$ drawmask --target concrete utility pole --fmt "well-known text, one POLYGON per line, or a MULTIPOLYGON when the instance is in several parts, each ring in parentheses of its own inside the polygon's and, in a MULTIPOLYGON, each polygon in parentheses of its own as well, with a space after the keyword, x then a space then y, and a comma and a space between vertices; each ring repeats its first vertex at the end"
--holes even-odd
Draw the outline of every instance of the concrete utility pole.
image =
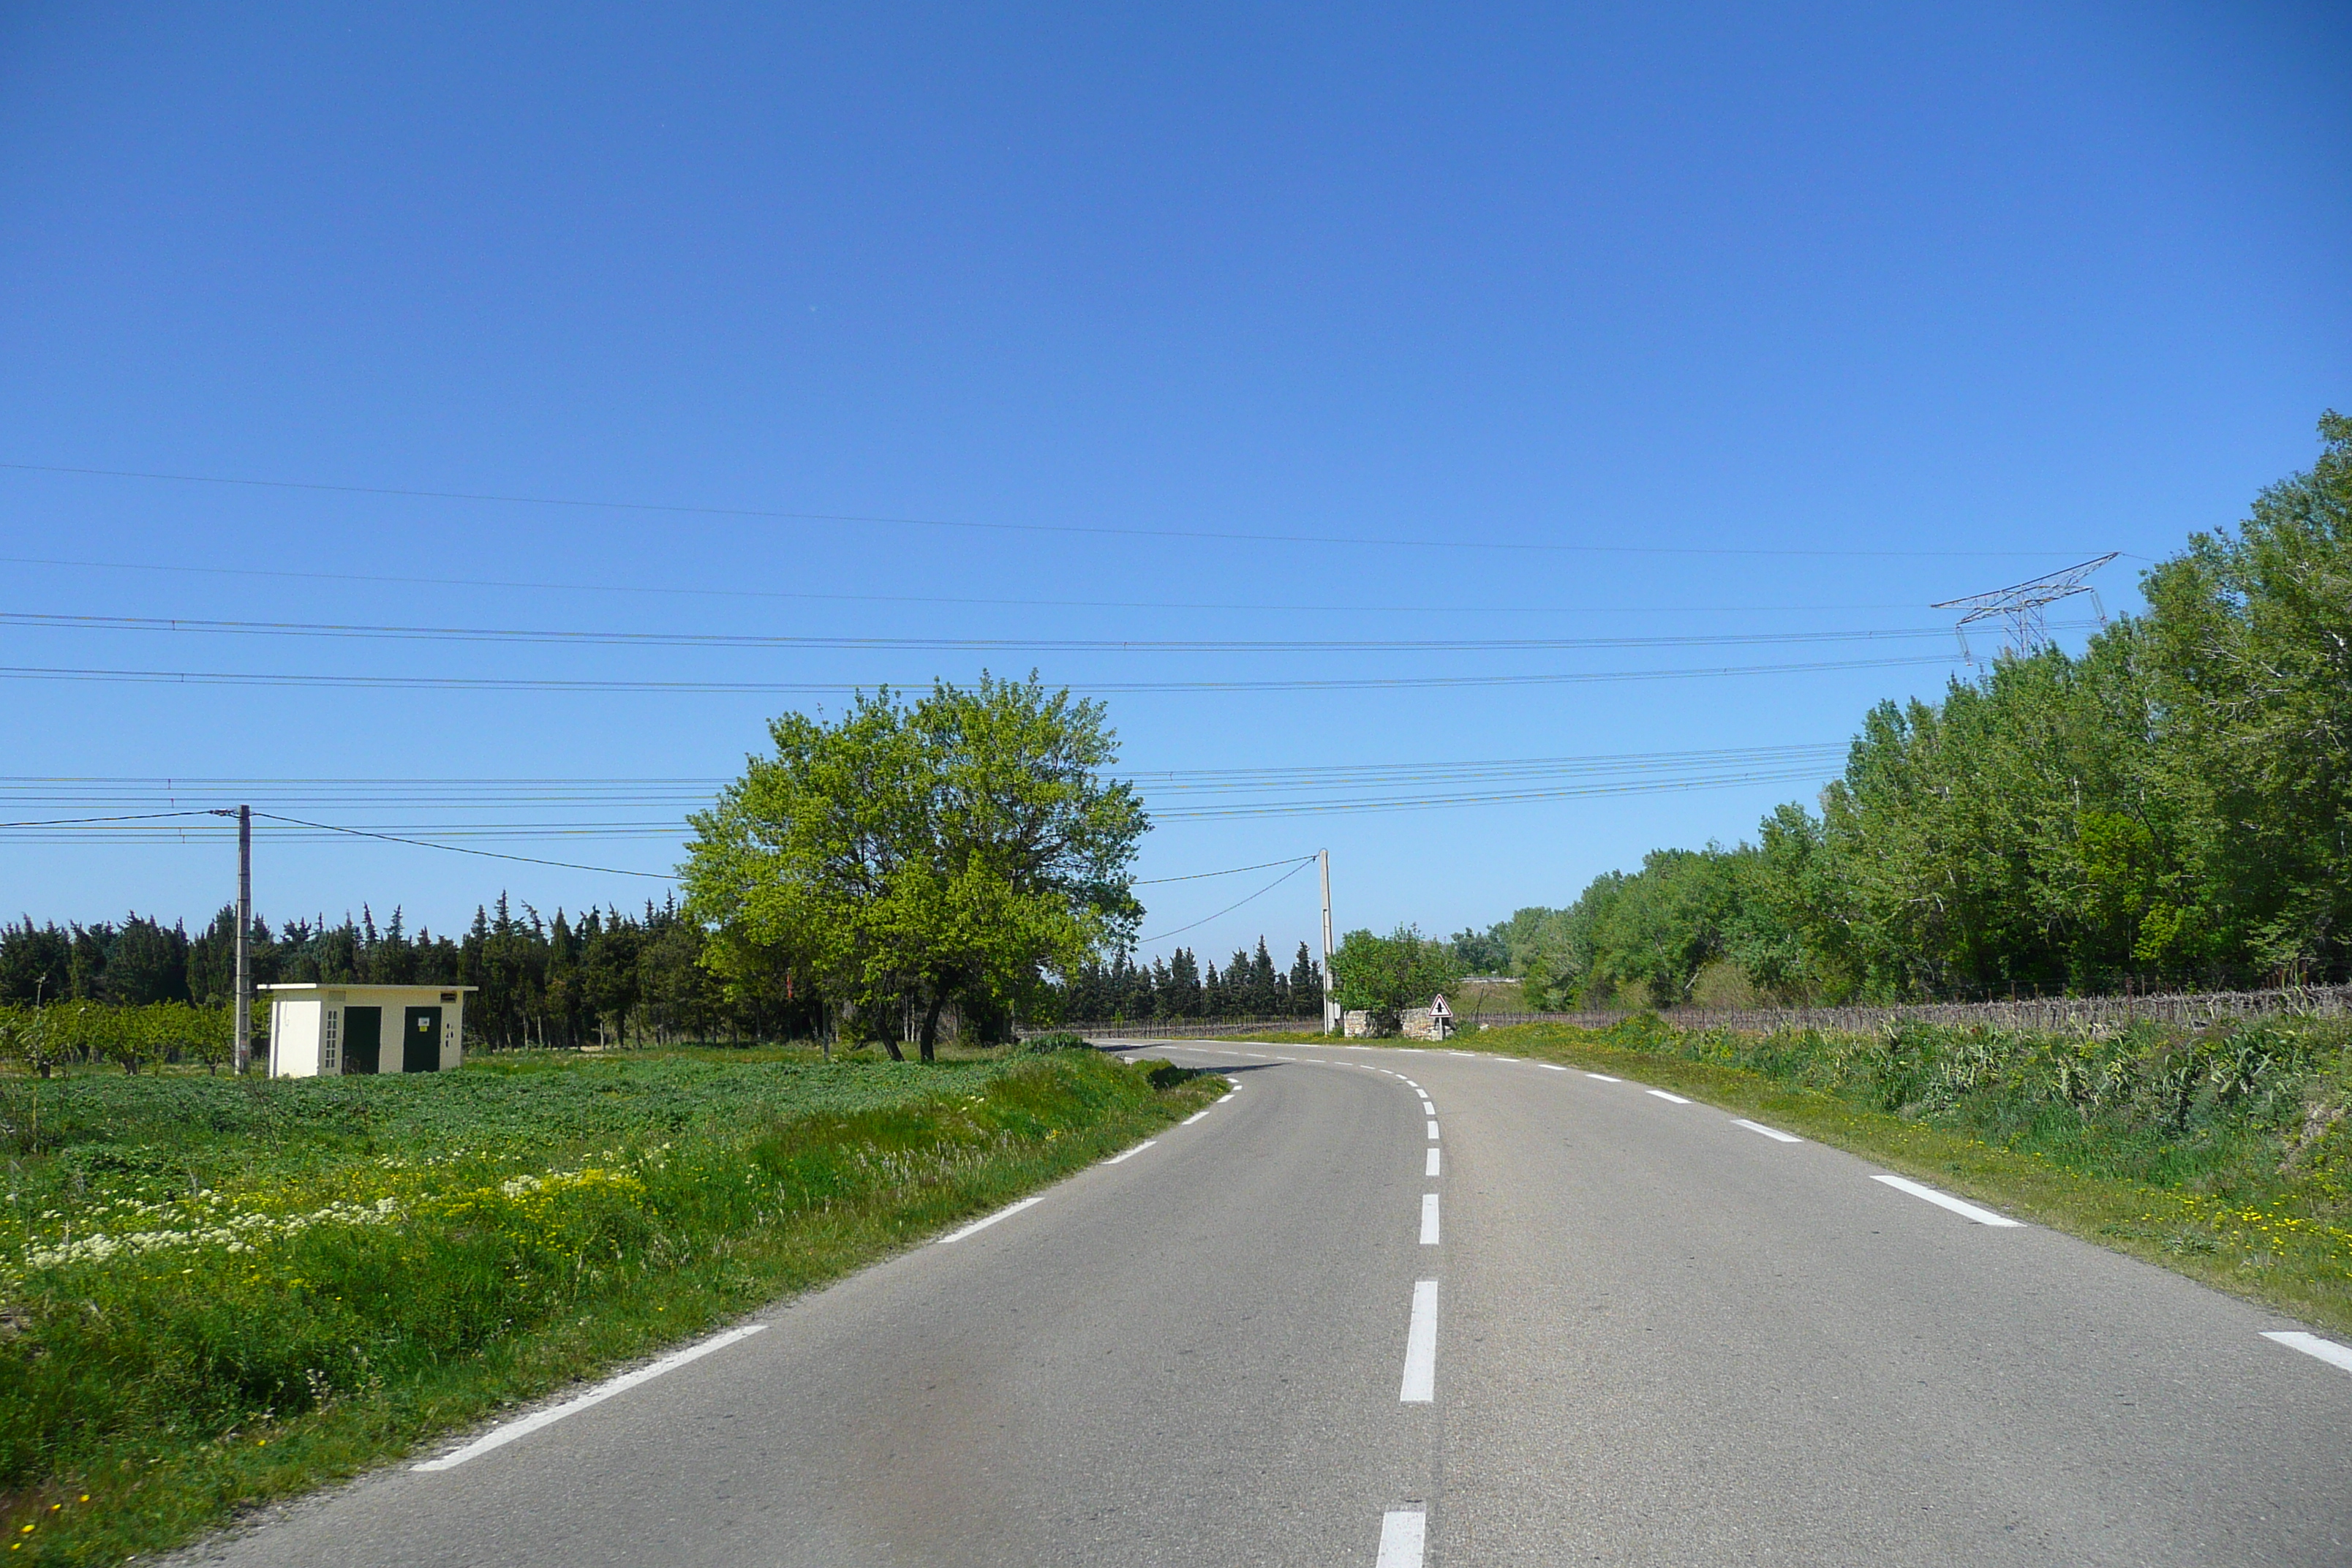
POLYGON ((238 840, 238 886, 235 957, 234 1072, 241 1077, 248 1071, 251 1053, 251 984, 249 935, 251 924, 251 816, 249 805, 237 807, 238 840))
POLYGON ((1330 963, 1333 947, 1333 935, 1328 854, 1327 849, 1318 851, 1318 858, 1322 901, 1321 936, 1323 970, 1323 1027, 1326 1034, 1336 1033, 1339 1024, 1339 1008, 1334 995, 1330 963))

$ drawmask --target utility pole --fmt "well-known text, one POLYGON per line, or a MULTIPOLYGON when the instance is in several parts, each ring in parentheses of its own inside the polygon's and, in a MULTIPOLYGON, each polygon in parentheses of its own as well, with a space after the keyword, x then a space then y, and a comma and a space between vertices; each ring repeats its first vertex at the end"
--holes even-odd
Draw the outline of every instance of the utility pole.
POLYGON ((249 938, 251 923, 251 814, 249 805, 234 809, 214 808, 210 815, 236 817, 238 833, 238 892, 236 900, 233 990, 234 1026, 233 1071, 240 1077, 248 1071, 251 1053, 251 984, 249 938))
POLYGON ((237 809, 238 838, 238 886, 235 957, 235 1018, 234 1072, 240 1077, 249 1070, 251 1049, 251 985, 249 934, 251 924, 251 815, 249 805, 242 805, 237 809))
POLYGON ((1323 970, 1323 1029, 1326 1034, 1335 1033, 1339 1027, 1339 1011, 1334 994, 1330 963, 1333 947, 1333 934, 1328 853, 1327 849, 1318 851, 1322 904, 1321 938, 1323 970))

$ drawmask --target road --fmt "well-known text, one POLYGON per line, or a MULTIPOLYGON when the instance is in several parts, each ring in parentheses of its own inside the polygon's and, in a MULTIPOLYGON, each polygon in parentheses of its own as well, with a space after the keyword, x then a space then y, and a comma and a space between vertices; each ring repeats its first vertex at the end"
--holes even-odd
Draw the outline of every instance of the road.
POLYGON ((1132 1049, 1229 1073, 1238 1090, 1203 1115, 955 1240, 927 1245, 748 1321, 757 1331, 506 1442, 436 1449, 448 1468, 383 1471, 186 1557, 248 1568, 662 1565, 1098 1565, 2352 1563, 2352 1372, 2262 1336, 2301 1325, 2040 1226, 1988 1225, 1877 1179, 1867 1163, 1631 1083, 1496 1057, 1388 1048, 1264 1047, 1185 1041, 1132 1049))

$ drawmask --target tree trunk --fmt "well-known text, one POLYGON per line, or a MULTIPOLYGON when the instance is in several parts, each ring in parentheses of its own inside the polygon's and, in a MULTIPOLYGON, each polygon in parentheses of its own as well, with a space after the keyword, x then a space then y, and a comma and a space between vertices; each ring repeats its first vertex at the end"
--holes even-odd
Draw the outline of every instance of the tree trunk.
POLYGON ((946 1001, 945 991, 936 992, 929 1004, 920 1033, 920 1059, 928 1064, 935 1060, 935 1044, 939 1021, 946 1001))

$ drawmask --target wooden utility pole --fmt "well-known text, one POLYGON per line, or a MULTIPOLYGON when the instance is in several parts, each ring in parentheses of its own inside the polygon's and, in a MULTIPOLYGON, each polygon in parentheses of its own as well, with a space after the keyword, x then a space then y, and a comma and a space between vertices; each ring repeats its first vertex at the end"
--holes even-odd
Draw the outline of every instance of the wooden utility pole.
POLYGON ((236 913, 234 1072, 241 1077, 248 1071, 251 1053, 251 984, 249 935, 251 925, 251 815, 249 805, 242 805, 236 810, 238 831, 238 890, 236 913))

